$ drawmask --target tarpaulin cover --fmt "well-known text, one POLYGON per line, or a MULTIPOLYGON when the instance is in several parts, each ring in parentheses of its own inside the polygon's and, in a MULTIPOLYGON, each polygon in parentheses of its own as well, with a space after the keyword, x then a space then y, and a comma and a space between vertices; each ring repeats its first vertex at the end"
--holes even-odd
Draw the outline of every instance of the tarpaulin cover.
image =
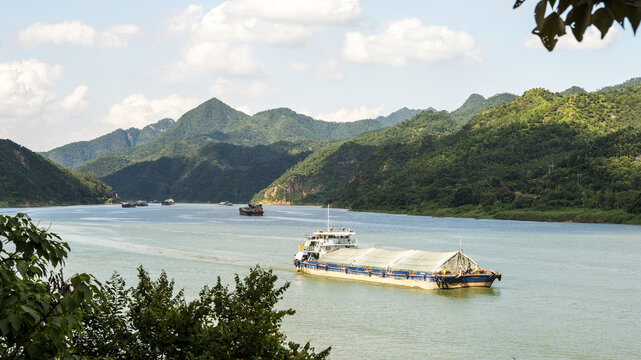
POLYGON ((431 252, 419 250, 391 250, 373 247, 374 248, 345 248, 334 251, 322 256, 319 261, 326 263, 330 263, 345 266, 350 266, 397 271, 424 272, 439 272, 443 270, 448 270, 461 273, 470 272, 479 269, 478 265, 461 251, 449 252, 431 252))

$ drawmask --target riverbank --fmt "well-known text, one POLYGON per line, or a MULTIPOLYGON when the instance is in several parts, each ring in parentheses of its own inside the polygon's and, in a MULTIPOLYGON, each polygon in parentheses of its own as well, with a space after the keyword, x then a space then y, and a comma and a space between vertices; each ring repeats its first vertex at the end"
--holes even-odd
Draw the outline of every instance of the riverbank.
POLYGON ((411 206, 405 209, 392 208, 382 209, 363 209, 359 208, 350 210, 357 211, 398 214, 441 217, 474 218, 481 219, 517 220, 524 221, 556 222, 595 223, 625 224, 634 225, 641 225, 641 215, 637 215, 629 213, 622 209, 610 210, 576 208, 539 210, 533 209, 503 209, 494 207, 490 208, 478 206, 466 206, 454 208, 441 208, 429 207, 411 206))

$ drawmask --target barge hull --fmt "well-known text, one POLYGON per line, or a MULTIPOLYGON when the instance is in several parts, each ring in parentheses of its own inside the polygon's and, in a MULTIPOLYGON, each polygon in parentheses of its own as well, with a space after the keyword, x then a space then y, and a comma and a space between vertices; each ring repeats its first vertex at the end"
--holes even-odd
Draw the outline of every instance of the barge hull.
POLYGON ((489 288, 497 277, 496 275, 489 275, 479 274, 455 276, 456 275, 427 275, 420 279, 412 279, 395 276, 389 276, 383 277, 378 275, 368 274, 351 273, 342 271, 337 271, 323 267, 317 269, 313 267, 303 265, 297 267, 297 271, 306 274, 341 279, 401 286, 418 288, 430 290, 437 289, 451 289, 475 287, 484 287, 489 288))

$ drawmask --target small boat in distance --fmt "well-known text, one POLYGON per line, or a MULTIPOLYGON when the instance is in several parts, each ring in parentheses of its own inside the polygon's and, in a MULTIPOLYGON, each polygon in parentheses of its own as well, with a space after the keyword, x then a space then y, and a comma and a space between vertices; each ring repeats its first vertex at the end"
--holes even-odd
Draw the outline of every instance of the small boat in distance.
POLYGON ((144 200, 139 200, 135 202, 135 206, 139 207, 140 206, 148 206, 148 202, 144 200))
POLYGON ((218 205, 220 205, 233 206, 233 203, 229 201, 222 201, 224 202, 219 202, 218 205))
POLYGON ((121 203, 122 208, 135 208, 136 206, 137 205, 133 202, 129 201, 125 201, 121 203))
POLYGON ((329 208, 328 210, 328 226, 326 231, 318 230, 310 235, 306 235, 304 244, 299 246, 299 250, 294 259, 294 264, 298 272, 320 276, 428 289, 449 289, 473 287, 490 287, 496 279, 501 280, 502 275, 492 270, 488 271, 478 266, 476 262, 465 255, 462 250, 449 252, 431 252, 420 250, 392 250, 375 247, 365 248, 357 248, 357 241, 353 238, 355 232, 341 228, 337 229, 329 227, 329 208))
POLYGON ((165 200, 160 204, 165 205, 174 205, 175 203, 173 199, 171 198, 165 200))
POLYGON ((251 216, 263 216, 264 211, 263 210, 262 204, 247 204, 247 206, 245 207, 240 207, 239 209, 240 215, 251 216))

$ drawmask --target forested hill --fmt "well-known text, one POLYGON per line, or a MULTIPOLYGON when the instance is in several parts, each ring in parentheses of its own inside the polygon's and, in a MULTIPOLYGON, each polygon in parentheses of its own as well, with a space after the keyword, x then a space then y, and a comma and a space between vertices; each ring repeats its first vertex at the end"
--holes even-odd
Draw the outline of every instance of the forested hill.
POLYGON ((487 99, 479 95, 474 95, 459 109, 451 114, 445 111, 436 112, 432 110, 423 111, 412 118, 396 125, 376 132, 364 134, 341 143, 333 144, 314 152, 306 159, 290 169, 273 183, 253 197, 252 201, 256 202, 286 204, 322 204, 333 199, 341 188, 354 176, 360 165, 376 148, 386 144, 393 144, 404 143, 427 134, 433 134, 437 135, 453 133, 462 127, 473 115, 504 102, 512 100, 515 95, 505 94, 500 94, 487 99))
POLYGON ((286 108, 280 108, 260 112, 250 116, 234 109, 214 97, 184 114, 171 129, 161 136, 141 146, 117 152, 113 155, 135 160, 151 160, 164 156, 191 155, 206 143, 211 141, 215 141, 247 146, 264 145, 279 141, 291 141, 312 140, 329 141, 352 137, 364 132, 380 129, 382 125, 376 120, 365 120, 349 123, 338 123, 316 120, 308 116, 303 115, 286 108), (184 142, 184 146, 176 147, 174 142, 184 142), (169 147, 175 149, 173 153, 166 151, 169 147), (175 152, 183 149, 187 151, 181 152, 175 152))
POLYGON ((218 202, 228 200, 234 202, 248 202, 252 195, 269 184, 289 168, 309 155, 311 151, 309 145, 302 143, 277 142, 273 144, 250 147, 223 143, 209 143, 192 156, 186 157, 163 157, 156 160, 139 162, 118 171, 103 178, 105 182, 115 188, 122 199, 162 199, 172 197, 178 201, 197 202, 218 202))
POLYGON ((80 175, 72 173, 40 155, 9 140, 0 140, 0 207, 46 205, 81 204, 92 204, 101 203, 114 196, 113 190, 90 175, 80 175))
POLYGON ((159 136, 174 124, 175 121, 167 118, 146 126, 142 129, 130 128, 126 130, 118 129, 110 133, 89 141, 83 141, 71 143, 42 153, 41 154, 66 168, 73 168, 80 164, 115 150, 127 148, 143 144, 159 136))
MULTIPOLYGON (((403 121, 411 118, 424 110, 412 109, 405 107, 393 112, 386 116, 380 116, 375 119, 376 120, 386 127, 395 125, 403 121)), ((425 110, 433 111, 437 110, 431 107, 425 110)))
POLYGON ((362 135, 343 142, 330 145, 315 151, 303 161, 291 168, 266 188, 252 198, 252 202, 284 204, 321 204, 333 198, 336 194, 353 175, 360 165, 377 147, 383 144, 408 141, 426 133, 440 133, 454 130, 456 126, 455 122, 447 112, 433 112, 427 110, 411 118, 392 127, 375 132, 362 135))
POLYGON ((131 147, 120 147, 114 151, 103 153, 101 157, 83 164, 77 162, 86 158, 79 159, 74 164, 79 165, 77 171, 97 174, 105 176, 137 161, 154 160, 163 157, 192 156, 206 144, 213 142, 222 142, 246 146, 265 145, 280 141, 296 142, 305 140, 314 142, 321 141, 327 142, 349 138, 364 133, 384 128, 384 124, 405 120, 418 110, 402 109, 387 116, 373 119, 339 123, 319 120, 295 112, 287 108, 279 108, 260 112, 250 116, 234 109, 214 97, 186 113, 171 127, 160 136, 139 146, 131 147))
POLYGON ((463 124, 469 122, 474 115, 479 114, 486 110, 511 101, 517 98, 519 96, 509 93, 500 93, 502 94, 497 94, 487 99, 478 94, 471 94, 461 107, 451 112, 452 117, 456 119, 458 123, 463 124))
POLYGON ((452 135, 440 137, 427 135, 406 144, 379 147, 360 167, 356 175, 334 199, 336 205, 362 210, 373 210, 449 216, 470 216, 541 220, 622 222, 641 223, 641 86, 632 86, 614 90, 563 95, 540 89, 529 90, 522 97, 478 115, 460 131, 452 135))

